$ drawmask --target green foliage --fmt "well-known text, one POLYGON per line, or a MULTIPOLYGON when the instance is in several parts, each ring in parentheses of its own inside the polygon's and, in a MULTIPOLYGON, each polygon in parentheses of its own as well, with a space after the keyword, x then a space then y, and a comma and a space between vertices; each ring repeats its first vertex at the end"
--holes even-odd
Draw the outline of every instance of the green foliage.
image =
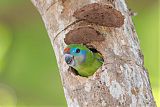
POLYGON ((25 0, 0 0, 0 9, 5 7, 6 8, 7 8, 14 5, 19 5, 17 4, 21 5, 20 4, 25 2, 25 0))
POLYGON ((1 107, 16 107, 16 100, 15 95, 12 89, 11 89, 7 86, 0 84, 0 103, 1 107))
POLYGON ((3 67, 4 69, 5 63, 4 59, 8 50, 11 43, 11 35, 12 37, 10 30, 7 28, 8 27, 0 23, 0 72, 1 74, 3 67))
POLYGON ((137 16, 133 18, 135 23, 136 31, 137 31, 140 42, 141 48, 144 55, 144 64, 146 69, 148 70, 151 83, 152 88, 153 90, 153 94, 157 103, 157 106, 160 106, 160 102, 159 104, 160 98, 160 82, 159 84, 160 78, 160 71, 159 66, 160 68, 159 57, 159 35, 160 37, 159 30, 159 24, 156 22, 159 22, 159 18, 158 16, 160 13, 159 13, 157 4, 154 4, 153 6, 146 10, 140 11, 137 16))
POLYGON ((140 12, 139 15, 134 18, 136 23, 135 24, 138 35, 140 40, 140 44, 144 55, 145 67, 148 68, 149 73, 151 78, 151 84, 157 86, 158 80, 157 80, 159 75, 157 74, 159 73, 158 70, 158 38, 158 23, 157 25, 158 19, 158 7, 150 7, 152 8, 145 11, 140 12))
POLYGON ((65 104, 65 100, 63 95, 63 91, 61 85, 59 76, 55 57, 54 57, 52 48, 48 37, 44 28, 42 24, 39 19, 38 21, 33 24, 28 24, 23 26, 23 28, 16 28, 16 35, 14 35, 12 46, 9 53, 7 66, 5 70, 5 72, 1 77, 2 80, 7 84, 11 86, 16 91, 18 102, 16 102, 20 105, 26 104, 29 105, 58 105, 65 104), (62 100, 57 100, 57 99, 61 99, 62 100))

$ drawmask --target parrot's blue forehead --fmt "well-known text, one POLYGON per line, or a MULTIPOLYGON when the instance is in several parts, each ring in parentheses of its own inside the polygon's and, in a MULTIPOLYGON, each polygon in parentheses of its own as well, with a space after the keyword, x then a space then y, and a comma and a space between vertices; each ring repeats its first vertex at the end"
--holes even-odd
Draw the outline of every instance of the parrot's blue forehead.
POLYGON ((75 56, 82 55, 86 54, 86 50, 83 50, 79 48, 77 47, 72 47, 70 50, 70 54, 74 55, 75 56), (77 50, 79 49, 79 53, 77 53, 77 50))
POLYGON ((76 53, 76 49, 78 48, 71 48, 70 51, 70 53, 76 53))

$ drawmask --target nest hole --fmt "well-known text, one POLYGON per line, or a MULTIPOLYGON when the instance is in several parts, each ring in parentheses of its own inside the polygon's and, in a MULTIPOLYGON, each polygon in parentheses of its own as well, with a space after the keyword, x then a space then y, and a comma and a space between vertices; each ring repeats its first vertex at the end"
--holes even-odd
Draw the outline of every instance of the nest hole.
MULTIPOLYGON (((88 49, 94 53, 99 53, 102 57, 102 59, 99 59, 102 63, 103 66, 104 60, 102 54, 95 48, 91 45, 85 45, 88 49)), ((72 67, 69 67, 69 71, 76 76, 79 76, 84 77, 86 76, 81 76, 78 72, 77 70, 72 67)), ((90 76, 92 76, 96 73, 98 69, 94 72, 94 74, 90 76)), ((99 69, 101 67, 100 65, 99 69)), ((88 78, 87 76, 86 78, 88 78)))

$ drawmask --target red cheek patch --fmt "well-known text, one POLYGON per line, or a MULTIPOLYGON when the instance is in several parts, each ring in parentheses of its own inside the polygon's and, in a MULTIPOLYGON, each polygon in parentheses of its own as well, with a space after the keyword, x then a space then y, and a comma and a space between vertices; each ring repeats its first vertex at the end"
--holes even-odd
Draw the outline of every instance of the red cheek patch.
POLYGON ((70 53, 70 48, 65 48, 64 51, 64 53, 70 53))

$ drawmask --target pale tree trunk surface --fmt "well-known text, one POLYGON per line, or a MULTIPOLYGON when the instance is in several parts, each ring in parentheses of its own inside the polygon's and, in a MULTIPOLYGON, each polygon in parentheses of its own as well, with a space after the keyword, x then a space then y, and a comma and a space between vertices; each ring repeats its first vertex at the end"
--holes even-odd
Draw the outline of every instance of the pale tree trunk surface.
POLYGON ((124 0, 32 0, 33 3, 37 8, 41 15, 48 33, 55 52, 63 86, 66 99, 69 107, 129 107, 155 107, 156 105, 152 93, 148 75, 146 70, 143 64, 143 56, 140 50, 140 47, 136 32, 127 8, 126 4, 124 0), (66 45, 64 41, 65 35, 71 30, 76 28, 80 26, 84 26, 86 25, 92 27, 101 33, 105 37, 105 41, 100 43, 91 43, 92 46, 96 47, 97 50, 101 52, 104 58, 104 64, 98 70, 94 75, 87 78, 76 75, 69 70, 69 66, 65 62, 63 56, 63 50, 66 45), (107 27, 101 26, 94 24, 87 24, 83 22, 77 20, 73 15, 76 10, 86 5, 93 3, 99 3, 104 5, 107 4, 111 5, 123 14, 125 18, 123 26, 119 28, 107 27))

